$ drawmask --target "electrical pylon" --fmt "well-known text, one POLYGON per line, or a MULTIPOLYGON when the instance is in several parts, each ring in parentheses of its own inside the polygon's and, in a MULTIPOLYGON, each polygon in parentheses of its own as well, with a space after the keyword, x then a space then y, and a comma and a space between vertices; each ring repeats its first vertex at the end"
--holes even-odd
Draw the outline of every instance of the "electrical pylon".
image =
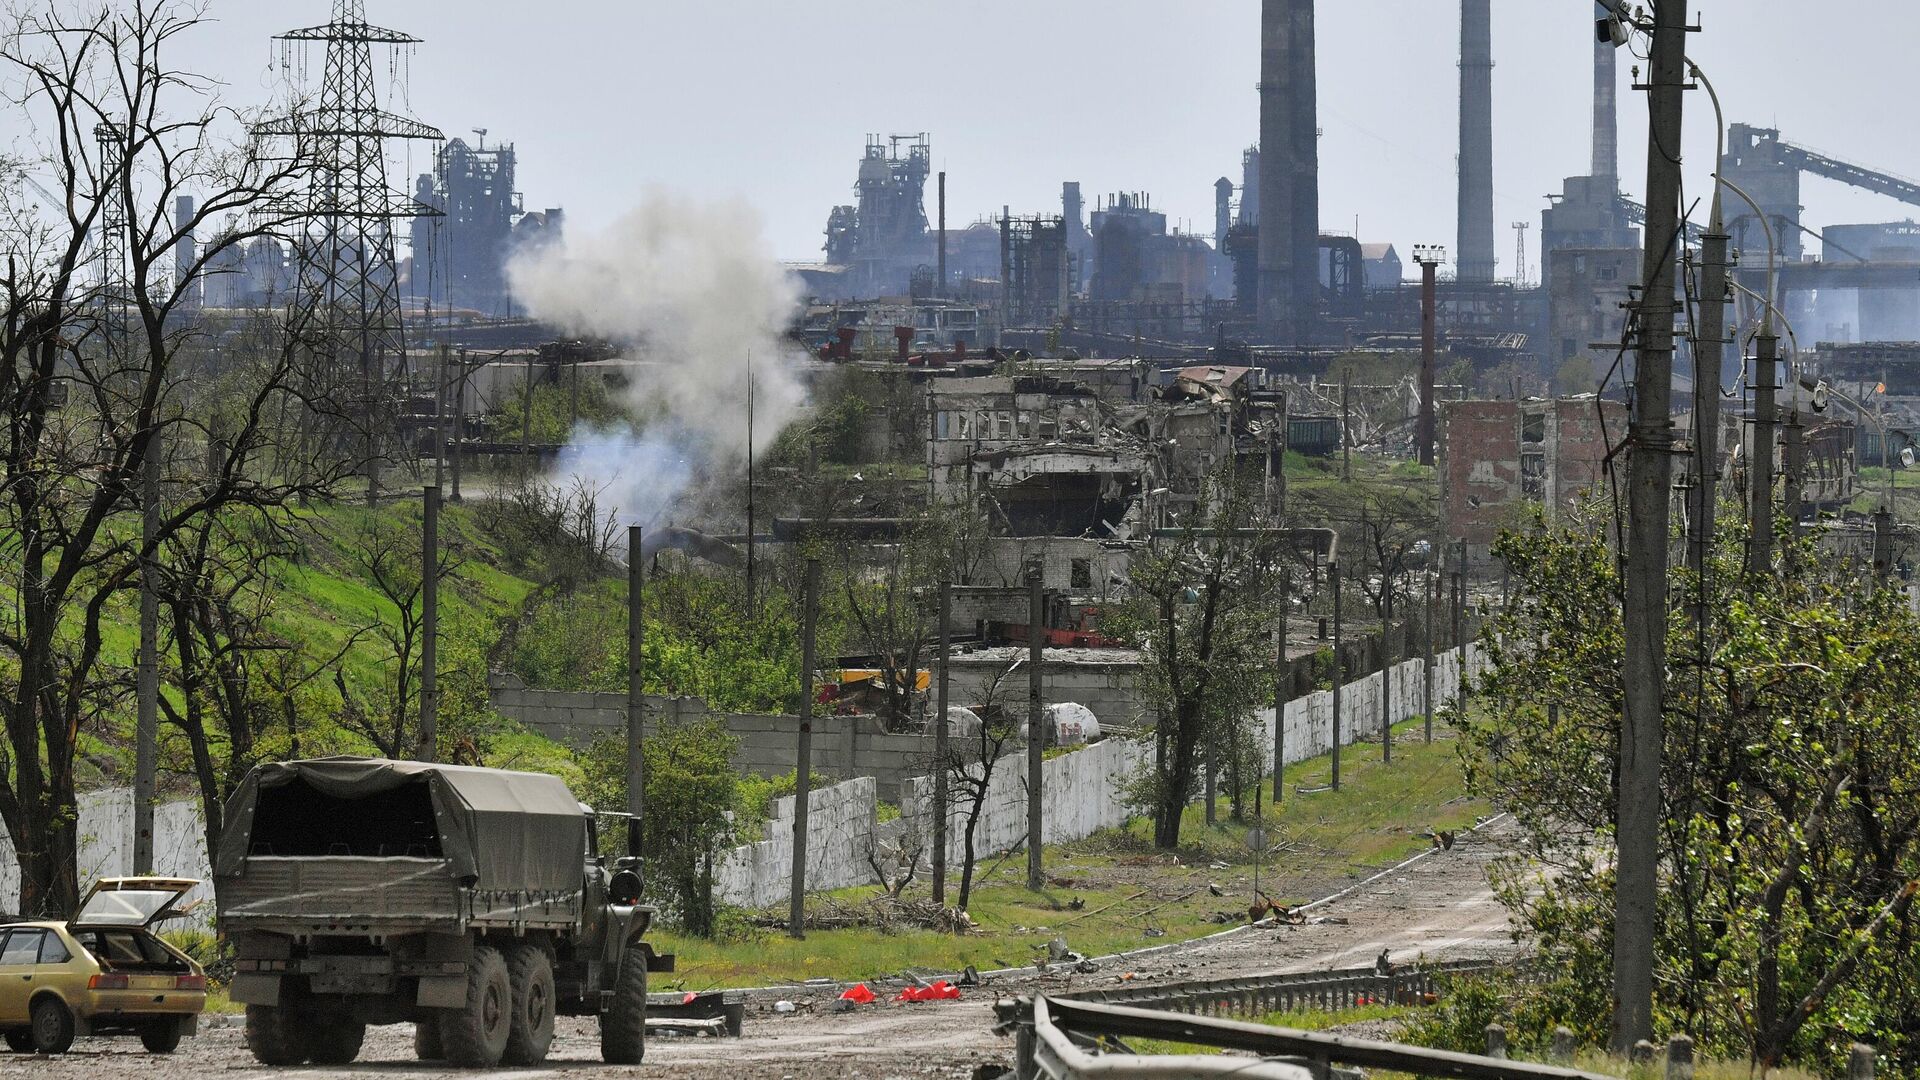
POLYGON ((438 128, 380 109, 374 78, 373 47, 406 50, 421 40, 403 32, 368 24, 363 0, 333 0, 331 22, 280 34, 285 62, 297 51, 324 44, 324 77, 316 99, 258 127, 259 134, 292 139, 295 154, 311 169, 309 184, 297 197, 294 255, 301 280, 292 325, 314 360, 308 379, 316 401, 326 401, 359 445, 370 503, 378 494, 380 465, 393 432, 396 406, 406 393, 406 353, 393 240, 393 220, 439 213, 388 187, 385 151, 389 139, 444 140, 438 128))

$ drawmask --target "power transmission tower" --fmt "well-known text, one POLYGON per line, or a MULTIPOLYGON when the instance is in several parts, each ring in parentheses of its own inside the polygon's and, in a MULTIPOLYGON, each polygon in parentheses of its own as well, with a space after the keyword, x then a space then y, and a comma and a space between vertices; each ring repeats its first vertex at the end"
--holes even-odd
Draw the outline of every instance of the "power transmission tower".
MULTIPOLYGON (((301 285, 297 326, 313 356, 311 377, 326 400, 352 402, 349 414, 369 483, 369 502, 377 496, 380 464, 392 425, 392 407, 405 390, 406 356, 393 241, 393 220, 440 214, 387 186, 385 147, 389 139, 443 140, 438 128, 381 109, 376 91, 373 46, 406 51, 421 40, 406 33, 367 24, 364 0, 333 0, 331 22, 281 34, 284 67, 291 69, 296 52, 304 72, 306 50, 324 45, 324 76, 317 98, 259 126, 259 134, 292 139, 295 153, 311 166, 311 179, 297 206, 300 229, 294 244, 301 285)), ((402 66, 388 65, 397 84, 402 66)))

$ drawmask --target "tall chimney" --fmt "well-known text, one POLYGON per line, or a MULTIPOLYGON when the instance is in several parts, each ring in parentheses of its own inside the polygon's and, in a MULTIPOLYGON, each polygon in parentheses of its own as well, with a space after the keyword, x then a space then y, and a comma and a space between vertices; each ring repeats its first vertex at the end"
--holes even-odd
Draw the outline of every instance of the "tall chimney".
POLYGON ((193 195, 177 195, 175 199, 174 224, 178 236, 173 249, 175 289, 181 294, 184 306, 190 307, 197 306, 199 286, 197 281, 191 280, 193 265, 197 257, 197 243, 189 228, 196 214, 197 204, 193 195))
POLYGON ((1215 182, 1215 253, 1224 254, 1226 241, 1232 227, 1232 194, 1234 187, 1232 180, 1223 176, 1215 182))
POLYGON ((1490 0, 1461 0, 1460 111, 1457 272, 1461 282, 1492 282, 1496 267, 1492 172, 1492 56, 1490 0))
POLYGON ((1258 322, 1264 338, 1294 345, 1311 340, 1319 296, 1319 257, 1316 62, 1314 0, 1262 0, 1261 137, 1258 322))
MULTIPOLYGON (((1613 180, 1607 187, 1617 188, 1618 181, 1617 160, 1617 104, 1616 47, 1609 42, 1599 40, 1596 33, 1594 48, 1594 89, 1591 175, 1595 178, 1613 180)), ((1608 14, 1604 6, 1596 4, 1598 15, 1603 18, 1608 14)))

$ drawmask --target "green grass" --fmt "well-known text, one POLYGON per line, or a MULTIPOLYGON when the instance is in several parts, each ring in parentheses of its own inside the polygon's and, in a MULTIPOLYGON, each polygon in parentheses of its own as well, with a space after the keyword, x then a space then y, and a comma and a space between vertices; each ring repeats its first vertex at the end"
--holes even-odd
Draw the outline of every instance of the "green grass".
MULTIPOLYGON (((777 984, 819 977, 856 981, 918 968, 953 972, 970 964, 983 970, 1032 964, 1056 935, 1086 955, 1101 955, 1206 936, 1243 922, 1252 896, 1254 860, 1244 841, 1250 822, 1232 823, 1222 796, 1219 825, 1208 829, 1201 806, 1188 810, 1178 853, 1154 849, 1145 819, 1074 843, 1052 845, 1044 852, 1047 887, 1036 893, 1025 888, 1025 854, 983 859, 969 912, 981 932, 960 936, 921 930, 816 930, 799 942, 774 929, 719 941, 692 939, 667 931, 655 933, 655 947, 678 954, 678 971, 663 988, 703 989, 777 984), (1208 885, 1219 885, 1225 896, 1213 896, 1208 885)), ((1456 743, 1445 738, 1424 745, 1417 722, 1397 726, 1394 762, 1385 766, 1377 743, 1343 750, 1343 790, 1301 795, 1294 788, 1323 786, 1331 778, 1329 757, 1288 767, 1284 803, 1263 808, 1270 849, 1260 873, 1261 889, 1279 903, 1303 903, 1428 847, 1427 830, 1467 827, 1487 806, 1464 797, 1456 743)), ((836 891, 812 902, 856 903, 879 894, 874 886, 836 891)), ((910 899, 928 898, 930 885, 921 878, 904 894, 910 899)), ((956 898, 959 867, 951 870, 949 904, 956 898)))
MULTIPOLYGON (((1399 1021, 1413 1014, 1414 1010, 1407 1007, 1383 1005, 1368 1005, 1329 1011, 1292 1011, 1273 1013, 1252 1019, 1254 1023, 1306 1031, 1323 1031, 1342 1026, 1379 1021, 1399 1021)), ((1127 1041, 1128 1047, 1142 1055, 1199 1054, 1218 1054, 1220 1050, 1195 1044, 1155 1039, 1135 1039, 1127 1041)))

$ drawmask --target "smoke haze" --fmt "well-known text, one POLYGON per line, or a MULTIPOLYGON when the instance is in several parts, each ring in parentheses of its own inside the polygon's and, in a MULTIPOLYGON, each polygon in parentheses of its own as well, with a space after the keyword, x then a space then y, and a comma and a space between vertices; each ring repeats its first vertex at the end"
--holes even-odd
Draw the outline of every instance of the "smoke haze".
POLYGON ((520 255, 508 265, 512 290, 533 316, 574 334, 605 338, 627 347, 627 356, 646 362, 629 383, 626 403, 639 421, 639 432, 577 430, 557 465, 563 481, 576 478, 599 490, 625 522, 650 525, 674 518, 700 476, 745 465, 749 363, 754 377, 754 449, 761 452, 798 413, 807 397, 796 366, 799 355, 783 337, 800 295, 773 255, 758 214, 742 201, 713 202, 657 191, 603 232, 568 236, 563 244, 520 255))

